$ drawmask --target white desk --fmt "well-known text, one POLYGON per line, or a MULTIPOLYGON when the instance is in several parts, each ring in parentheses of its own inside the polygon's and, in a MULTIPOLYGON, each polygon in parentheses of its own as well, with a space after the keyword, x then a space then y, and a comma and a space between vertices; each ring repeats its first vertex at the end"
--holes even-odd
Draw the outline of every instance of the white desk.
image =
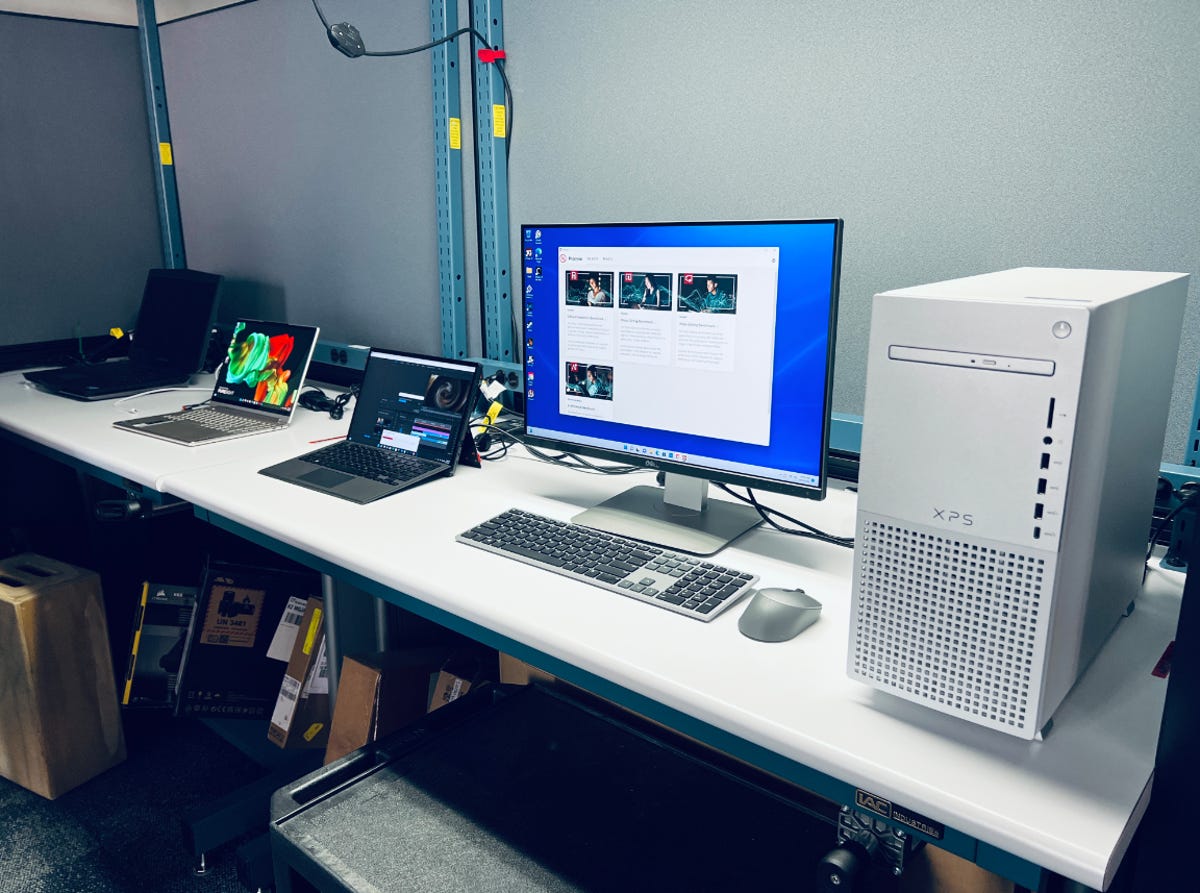
MULTIPOLYGON (((1174 634, 1183 577, 1155 569, 1133 615, 1126 619, 1056 715, 1054 729, 1044 742, 1024 742, 894 699, 846 678, 851 551, 758 529, 716 557, 723 563, 760 574, 762 585, 800 585, 824 603, 822 620, 791 642, 767 645, 746 639, 735 629, 741 605, 706 624, 454 542, 455 534, 511 506, 563 519, 646 477, 586 475, 542 465, 516 451, 508 458, 362 507, 264 477, 256 470, 346 428, 314 413, 301 413, 290 431, 190 449, 110 428, 125 407, 75 403, 25 389, 12 374, 0 376, 0 426, 22 438, 194 504, 201 516, 514 654, 835 800, 852 804, 856 788, 891 800, 947 826, 941 846, 1034 888, 1039 866, 1099 890, 1109 883, 1146 805, 1166 684, 1150 672, 1174 634)), ((852 531, 854 495, 840 491, 819 504, 766 495, 766 502, 837 534, 852 531)), ((180 395, 163 395, 141 408, 147 414, 178 404, 180 395)))
MULTIPOLYGON (((455 542, 455 534, 513 505, 562 519, 636 481, 576 473, 534 462, 516 451, 511 458, 361 507, 265 478, 246 465, 212 467, 167 477, 166 491, 205 509, 234 529, 318 559, 323 569, 376 582, 380 594, 530 659, 565 677, 835 799, 853 803, 855 787, 887 798, 947 825, 946 847, 1014 878, 1023 860, 1098 889, 1108 885, 1146 804, 1166 684, 1150 672, 1174 634, 1182 577, 1155 570, 1144 595, 1059 712, 1046 741, 1026 743, 873 691, 846 678, 851 552, 758 529, 716 557, 723 563, 760 574, 762 585, 800 585, 824 603, 822 620, 791 642, 764 645, 745 638, 736 629, 740 606, 705 624, 455 542)), ((836 491, 822 504, 767 496, 765 501, 834 533, 851 532, 854 496, 836 491)))
POLYGON ((291 424, 285 431, 187 448, 113 427, 115 421, 179 410, 182 405, 201 402, 212 393, 214 375, 194 375, 189 389, 157 392, 120 400, 76 401, 41 392, 25 381, 20 372, 0 373, 0 428, 43 450, 92 471, 114 484, 140 487, 149 495, 163 492, 162 480, 169 475, 205 466, 240 461, 261 461, 264 465, 305 452, 310 441, 345 435, 350 416, 335 422, 326 415, 298 409, 291 424))

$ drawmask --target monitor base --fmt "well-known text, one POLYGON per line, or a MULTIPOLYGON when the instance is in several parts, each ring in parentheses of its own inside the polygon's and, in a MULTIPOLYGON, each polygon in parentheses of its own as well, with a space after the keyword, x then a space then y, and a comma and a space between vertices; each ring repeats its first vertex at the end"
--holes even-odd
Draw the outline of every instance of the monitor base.
POLYGON ((640 540, 677 551, 703 556, 712 555, 761 522, 759 514, 751 507, 714 499, 704 499, 704 508, 699 510, 665 502, 663 488, 646 485, 631 488, 573 517, 573 523, 640 540))

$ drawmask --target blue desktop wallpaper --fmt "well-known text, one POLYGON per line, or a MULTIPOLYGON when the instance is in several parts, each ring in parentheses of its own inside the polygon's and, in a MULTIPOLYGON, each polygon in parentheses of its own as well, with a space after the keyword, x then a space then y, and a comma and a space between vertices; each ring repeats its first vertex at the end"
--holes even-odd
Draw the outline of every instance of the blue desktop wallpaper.
MULTIPOLYGON (((829 356, 837 295, 841 234, 841 220, 807 220, 735 223, 599 225, 523 225, 521 230, 524 303, 522 345, 533 339, 533 348, 525 347, 526 385, 535 392, 526 401, 527 426, 642 446, 650 449, 709 457, 802 474, 821 475, 826 438, 829 356), (769 446, 765 446, 560 414, 558 382, 563 366, 558 343, 560 305, 558 298, 559 248, 568 246, 655 247, 779 247, 779 265, 769 446)), ((721 413, 720 405, 712 405, 711 412, 721 413)))

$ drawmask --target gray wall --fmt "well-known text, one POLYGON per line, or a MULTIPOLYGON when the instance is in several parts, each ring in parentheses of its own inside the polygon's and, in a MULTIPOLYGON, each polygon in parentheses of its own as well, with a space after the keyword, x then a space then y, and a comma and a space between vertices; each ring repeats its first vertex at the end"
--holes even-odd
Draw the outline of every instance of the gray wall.
MULTIPOLYGON (((392 59, 349 59, 332 48, 310 3, 296 0, 261 0, 160 26, 160 33, 188 265, 223 273, 228 278, 221 316, 256 315, 320 325, 325 339, 441 353, 433 163, 431 61, 427 54, 392 59)), ((378 0, 348 4, 326 1, 331 22, 349 18, 361 31, 369 49, 405 48, 429 40, 429 13, 425 3, 378 0)))
MULTIPOLYGON (((608 0, 589 3, 526 0, 506 4, 504 26, 516 107, 510 188, 513 246, 522 220, 552 222, 841 216, 847 219, 835 395, 837 410, 861 413, 870 298, 878 290, 1022 265, 1136 268, 1200 273, 1200 142, 1200 80, 1194 76, 1200 9, 1190 0, 1098 4, 1090 0, 1005 3, 761 0, 751 6, 719 0, 608 0)), ((261 0, 162 27, 163 44, 189 260, 232 276, 238 301, 264 313, 320 322, 329 338, 439 350, 429 59, 348 60, 329 48, 308 2, 261 0)), ((330 19, 351 18, 374 49, 407 46, 427 39, 426 4, 328 1, 330 19)), ((1165 458, 1181 459, 1200 359, 1200 309, 1192 283, 1165 458)), ((478 324, 471 316, 472 352, 478 352, 478 324)))
POLYGON ((149 267, 161 265, 161 249, 137 33, 133 28, 54 20, 0 13, 0 315, 4 322, 0 346, 101 334, 114 325, 132 326, 149 267))
POLYGON ((1200 40, 1200 8, 1193 0, 1111 3, 1077 0, 975 4, 925 0, 892 4, 869 0, 760 0, 752 4, 713 0, 610 0, 585 4, 527 0, 505 4, 505 35, 517 105, 510 182, 512 223, 841 216, 846 222, 834 408, 861 413, 870 297, 884 289, 1024 265, 1128 268, 1192 272, 1193 280, 1165 458, 1180 461, 1200 362, 1200 283, 1200 82, 1195 69, 1200 40))

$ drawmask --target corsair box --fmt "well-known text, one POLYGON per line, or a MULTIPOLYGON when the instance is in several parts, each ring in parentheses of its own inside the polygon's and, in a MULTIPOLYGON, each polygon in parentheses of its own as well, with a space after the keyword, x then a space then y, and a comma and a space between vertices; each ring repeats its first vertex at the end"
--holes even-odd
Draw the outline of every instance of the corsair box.
POLYGON ((147 582, 143 583, 140 601, 133 622, 130 651, 121 702, 125 708, 174 709, 179 670, 198 591, 197 587, 147 582))
POLYGON ((0 775, 51 800, 125 759, 125 748, 99 578, 95 573, 31 553, 0 560, 0 718, 0 775))
POLYGON ((181 665, 176 706, 176 716, 221 716, 231 718, 268 719, 274 709, 287 666, 290 647, 276 654, 282 635, 301 621, 289 608, 320 592, 319 577, 314 574, 210 561, 206 568, 181 665))
POLYGON ((268 729, 268 739, 280 747, 314 748, 325 746, 329 736, 330 715, 331 711, 323 603, 320 598, 307 598, 307 604, 296 635, 268 729))

